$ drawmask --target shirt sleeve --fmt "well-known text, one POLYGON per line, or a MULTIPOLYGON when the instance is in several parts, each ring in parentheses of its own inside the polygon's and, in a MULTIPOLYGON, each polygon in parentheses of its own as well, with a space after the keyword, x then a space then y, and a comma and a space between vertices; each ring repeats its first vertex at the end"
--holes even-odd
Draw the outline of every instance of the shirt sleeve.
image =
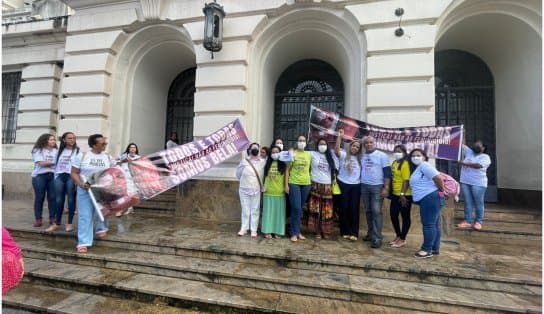
POLYGON ((117 165, 117 163, 113 157, 113 156, 108 154, 109 161, 110 165, 110 167, 113 167, 117 165))
POLYGON ((32 153, 32 157, 35 164, 36 163, 42 161, 46 160, 45 159, 41 150, 39 150, 32 153))
POLYGON ((462 147, 465 158, 469 158, 474 155, 474 154, 471 148, 470 149, 467 145, 463 145, 462 147))
POLYGON ((385 153, 382 153, 380 157, 380 161, 381 161, 382 168, 390 167, 390 163, 389 159, 385 153))
POLYGON ((491 164, 491 161, 489 155, 485 154, 481 154, 478 159, 478 163, 482 166, 483 169, 487 169, 491 164))
POLYGON ((242 159, 236 169, 236 176, 239 180, 241 178, 243 171, 244 170, 246 166, 246 162, 244 158, 243 161, 242 159))
POLYGON ((435 177, 436 175, 440 175, 439 174, 438 170, 426 162, 424 162, 421 166, 421 170, 423 174, 427 177, 431 179, 435 177))
POLYGON ((71 159, 71 163, 72 167, 79 169, 81 168, 81 162, 82 154, 81 152, 79 153, 74 155, 71 159))

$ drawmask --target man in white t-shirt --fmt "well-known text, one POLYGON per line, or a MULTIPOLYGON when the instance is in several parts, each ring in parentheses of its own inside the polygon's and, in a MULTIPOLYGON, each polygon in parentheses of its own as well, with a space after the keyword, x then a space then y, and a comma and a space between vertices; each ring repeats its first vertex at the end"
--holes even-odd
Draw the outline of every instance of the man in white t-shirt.
POLYGON ((71 175, 73 180, 77 187, 78 223, 78 236, 77 253, 86 253, 88 248, 93 245, 94 231, 94 227, 96 227, 96 237, 103 238, 107 235, 108 227, 108 223, 105 217, 103 222, 95 216, 95 209, 88 192, 90 185, 87 180, 93 173, 115 166, 116 163, 113 157, 105 152, 105 149, 107 144, 105 138, 100 134, 93 134, 88 138, 88 143, 91 150, 87 152, 80 153, 73 157, 71 175), (93 222, 96 218, 96 224, 93 222))
POLYGON ((361 159, 361 196, 364 204, 368 228, 368 232, 362 241, 371 241, 371 248, 380 248, 382 244, 382 228, 383 222, 382 211, 383 199, 389 195, 390 182, 391 178, 391 169, 389 160, 386 154, 376 149, 376 142, 373 137, 368 136, 363 139, 363 144, 365 151, 361 159))

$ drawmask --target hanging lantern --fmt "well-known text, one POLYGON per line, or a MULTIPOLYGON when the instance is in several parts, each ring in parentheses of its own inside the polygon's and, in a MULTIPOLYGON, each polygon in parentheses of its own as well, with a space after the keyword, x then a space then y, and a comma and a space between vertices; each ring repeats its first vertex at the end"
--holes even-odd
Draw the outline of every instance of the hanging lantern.
POLYGON ((205 4, 203 11, 205 15, 204 32, 204 38, 203 45, 206 50, 211 51, 213 60, 213 52, 221 51, 222 47, 223 21, 225 14, 222 6, 221 6, 214 1, 213 3, 205 4))

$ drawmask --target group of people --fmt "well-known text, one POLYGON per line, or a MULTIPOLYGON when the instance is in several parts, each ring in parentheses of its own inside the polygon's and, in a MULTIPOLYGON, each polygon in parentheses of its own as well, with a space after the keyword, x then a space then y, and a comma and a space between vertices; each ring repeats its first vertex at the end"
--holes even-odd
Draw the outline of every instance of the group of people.
MULTIPOLYGON (((68 221, 65 228, 68 232, 74 230, 73 220, 77 203, 78 213, 78 227, 77 234, 78 238, 77 251, 81 253, 87 252, 87 248, 92 245, 94 235, 100 238, 106 237, 108 229, 108 219, 101 220, 96 218, 95 210, 88 191, 90 186, 86 179, 96 172, 118 165, 125 170, 125 175, 130 176, 127 164, 140 158, 136 143, 130 143, 123 154, 117 160, 104 151, 107 144, 104 136, 95 133, 88 138, 89 151, 85 152, 81 151, 76 142, 76 135, 72 132, 65 132, 60 139, 60 147, 57 147, 56 137, 51 134, 42 134, 37 140, 32 150, 32 156, 34 164, 32 175, 32 185, 35 193, 34 208, 35 221, 33 227, 41 227, 43 223, 43 206, 46 196, 48 201, 49 215, 49 226, 45 231, 54 232, 61 228, 65 199, 68 201, 68 221)), ((134 186, 128 185, 126 188, 134 190, 134 186)), ((125 213, 133 212, 130 207, 125 213)), ((122 212, 118 212, 117 216, 121 216, 122 212)))
MULTIPOLYGON (((427 258, 439 254, 441 236, 440 211, 449 192, 445 189, 443 175, 429 162, 425 151, 416 148, 408 153, 404 145, 397 145, 394 149, 392 164, 384 152, 377 150, 375 138, 369 136, 351 141, 347 150, 342 149, 344 130, 340 129, 334 146, 329 144, 325 138, 320 138, 316 143, 315 150, 306 151, 307 139, 302 135, 297 138, 296 147, 284 151, 282 138, 275 139, 267 150, 263 150, 258 143, 251 143, 247 150, 247 158, 242 159, 235 172, 240 182, 239 192, 241 208, 241 227, 237 235, 242 236, 250 233, 251 237, 257 237, 261 205, 262 209, 261 232, 268 238, 280 238, 286 234, 286 207, 290 208, 289 240, 295 242, 306 239, 301 232, 301 225, 305 225, 309 231, 315 233, 316 239, 327 239, 333 230, 334 206, 333 197, 339 186, 340 198, 338 213, 341 238, 357 242, 359 235, 359 207, 362 198, 365 211, 368 229, 362 241, 369 242, 372 248, 381 248, 383 240, 382 229, 383 224, 382 207, 384 198, 390 198, 390 217, 396 236, 389 244, 392 248, 404 247, 411 224, 411 203, 419 204, 423 235, 423 243, 414 256, 418 258, 427 258)), ((457 226, 464 228, 470 227, 478 230, 482 229, 484 207, 483 200, 487 185, 486 170, 491 163, 482 141, 477 141, 472 148, 463 145, 465 158, 461 163, 461 184, 465 205, 465 220, 457 226), (476 207, 476 222, 472 223, 472 207, 476 207)))

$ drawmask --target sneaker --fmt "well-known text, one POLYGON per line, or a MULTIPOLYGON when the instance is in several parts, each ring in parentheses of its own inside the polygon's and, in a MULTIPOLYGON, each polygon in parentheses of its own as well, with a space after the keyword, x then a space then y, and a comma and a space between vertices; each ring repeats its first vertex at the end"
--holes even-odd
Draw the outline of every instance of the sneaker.
POLYGON ((343 235, 342 238, 344 239, 348 239, 351 237, 348 235, 343 235))
POLYGON ((73 224, 67 224, 65 230, 67 232, 73 231, 74 229, 73 224))
POLYGON ((357 241, 359 239, 355 236, 349 236, 349 240, 353 241, 357 241))
POLYGON ((375 241, 374 240, 371 244, 371 248, 376 248, 376 249, 381 247, 382 246, 382 242, 379 240, 375 241))
POLYGON ((476 222, 473 226, 474 229, 478 231, 480 231, 482 228, 482 224, 478 222, 476 222))
POLYGON ((429 252, 423 251, 422 250, 414 253, 414 257, 419 258, 429 258, 433 256, 432 252, 429 252))
POLYGON ((44 231, 49 232, 54 232, 58 230, 59 228, 60 227, 56 224, 53 224, 51 225, 44 231))
POLYGON ((460 228, 472 228, 472 224, 471 224, 466 221, 462 221, 461 223, 457 224, 457 227, 460 228))
POLYGON ((36 219, 34 225, 33 223, 33 227, 42 227, 43 223, 42 224, 42 219, 36 219))
POLYGON ((366 235, 363 237, 363 241, 366 242, 372 241, 372 237, 370 235, 366 235))
POLYGON ((406 245, 406 241, 404 240, 400 240, 400 238, 397 242, 392 244, 391 247, 396 248, 400 248, 406 245))
POLYGON ((391 246, 401 240, 400 237, 396 237, 393 241, 389 242, 389 246, 390 244, 391 246))
POLYGON ((438 251, 434 251, 433 249, 432 254, 433 255, 438 255, 441 253, 438 251))

